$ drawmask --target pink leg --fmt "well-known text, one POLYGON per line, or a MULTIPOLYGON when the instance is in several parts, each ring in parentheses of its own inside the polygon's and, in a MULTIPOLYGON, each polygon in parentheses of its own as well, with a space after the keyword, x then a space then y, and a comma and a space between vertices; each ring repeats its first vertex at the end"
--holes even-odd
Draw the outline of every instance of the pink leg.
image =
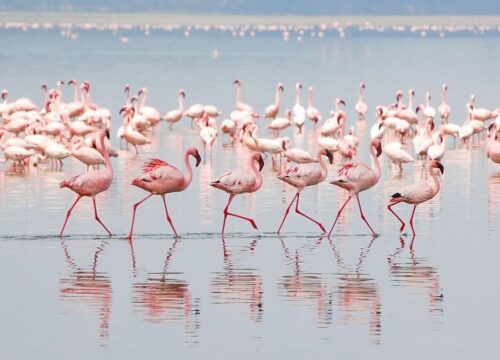
POLYGON ((130 239, 132 239, 133 231, 135 220, 136 215, 137 207, 152 196, 154 195, 152 193, 150 194, 140 201, 133 205, 133 216, 131 226, 128 237, 130 239))
POLYGON ((399 203, 398 202, 392 203, 387 206, 388 210, 395 215, 398 220, 400 221, 401 225, 400 229, 400 233, 404 230, 405 226, 405 224, 403 220, 396 214, 394 210, 392 210, 392 206, 393 206, 399 203))
POLYGON ((299 194, 300 193, 296 193, 296 194, 293 198, 286 210, 285 214, 282 220, 278 230, 277 233, 279 234, 289 213, 291 207, 297 198, 298 198, 299 194))
POLYGON ((83 197, 79 195, 73 204, 67 212, 66 218, 62 228, 59 235, 60 237, 62 236, 68 220, 74 207, 75 207, 78 202, 78 201, 83 197))
POLYGON ((413 235, 415 235, 415 231, 413 223, 413 220, 415 212, 417 205, 414 205, 414 206, 410 220, 410 222, 409 220, 412 229, 413 235))
POLYGON ((94 197, 93 200, 92 198, 94 208, 95 216, 95 220, 100 223, 109 235, 110 236, 112 236, 111 232, 108 229, 102 222, 99 217, 97 211, 96 202, 94 197))
POLYGON ((231 194, 227 205, 225 209, 224 210, 224 220, 222 234, 224 234, 224 229, 227 216, 231 216, 235 217, 248 221, 252 225, 254 229, 257 229, 257 226, 254 220, 250 218, 245 217, 234 213, 229 212, 228 209, 231 202, 234 197, 234 194, 231 194))
POLYGON ((168 212, 166 203, 165 199, 165 195, 162 195, 162 199, 163 201, 164 207, 166 214, 167 220, 172 228, 173 231, 176 238, 178 237, 177 233, 170 217, 168 212))
POLYGON ((376 234, 366 219, 366 218, 363 213, 360 202, 359 197, 359 195, 356 195, 356 198, 357 200, 360 213, 360 215, 362 219, 367 225, 371 231, 373 235, 377 235, 376 234))
POLYGON ((317 224, 323 232, 327 232, 326 231, 324 227, 321 223, 317 221, 305 214, 301 212, 298 208, 299 207, 300 193, 298 193, 297 196, 296 208, 295 209, 296 213, 303 216, 304 217, 317 224))
POLYGON ((331 234, 340 216, 340 215, 347 204, 351 199, 352 197, 352 195, 350 195, 343 205, 341 207, 338 212, 334 222, 329 232, 328 236, 329 238, 331 234))

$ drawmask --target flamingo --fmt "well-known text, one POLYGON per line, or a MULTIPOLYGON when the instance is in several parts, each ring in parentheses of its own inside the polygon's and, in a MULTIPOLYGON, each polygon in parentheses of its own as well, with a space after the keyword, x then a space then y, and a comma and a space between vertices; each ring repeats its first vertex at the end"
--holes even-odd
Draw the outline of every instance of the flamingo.
POLYGON ((398 165, 400 175, 403 171, 403 167, 402 164, 416 161, 403 147, 403 145, 398 141, 393 141, 384 146, 384 152, 386 155, 393 163, 398 165))
POLYGON ((281 131, 289 127, 292 123, 292 113, 290 109, 286 109, 286 117, 282 117, 274 118, 266 127, 269 129, 274 130, 277 136, 279 136, 280 132, 281 131))
POLYGON ((249 159, 249 164, 250 170, 241 170, 231 171, 220 175, 217 179, 210 183, 211 186, 223 190, 229 194, 229 198, 226 206, 223 211, 224 217, 222 228, 222 236, 224 234, 227 216, 233 216, 247 221, 252 225, 254 229, 257 229, 257 225, 253 219, 236 214, 228 211, 230 205, 234 197, 239 194, 246 193, 252 193, 260 189, 262 182, 262 176, 260 172, 264 166, 264 162, 260 153, 254 152, 249 159), (256 166, 256 161, 259 165, 259 167, 256 166))
POLYGON ((181 120, 184 111, 183 98, 185 98, 185 93, 183 89, 178 90, 178 103, 180 108, 169 111, 165 116, 164 114, 164 119, 170 124, 168 129, 172 129, 173 124, 181 120))
POLYGON ((146 87, 142 87, 138 93, 138 98, 142 95, 142 100, 139 105, 138 109, 138 113, 146 118, 149 124, 153 127, 157 125, 161 120, 161 115, 158 110, 150 106, 146 106, 147 97, 148 95, 148 91, 146 87))
POLYGON ((144 163, 143 168, 143 174, 132 181, 132 185, 136 186, 151 193, 143 199, 133 205, 133 214, 131 226, 128 238, 132 239, 134 224, 138 206, 154 195, 160 195, 162 198, 167 219, 173 231, 176 238, 179 237, 177 233, 168 212, 165 197, 166 193, 179 192, 184 190, 190 185, 192 178, 192 169, 189 160, 190 155, 196 159, 196 168, 200 164, 201 160, 200 154, 196 148, 192 147, 186 150, 184 158, 186 169, 185 177, 178 169, 164 161, 159 159, 152 159, 144 163))
POLYGON ((217 135, 217 131, 215 122, 210 125, 210 118, 208 114, 204 113, 201 119, 202 127, 200 131, 200 137, 202 141, 203 145, 204 159, 204 164, 206 161, 206 148, 208 144, 210 147, 210 158, 212 161, 213 149, 213 145, 215 141, 217 135))
POLYGON ((255 113, 253 108, 249 105, 241 101, 241 90, 242 84, 241 80, 236 79, 233 83, 237 85, 236 100, 236 110, 246 112, 250 114, 254 114, 255 113))
POLYGON ((90 166, 94 168, 100 165, 105 163, 101 152, 95 148, 85 145, 85 138, 78 138, 73 144, 71 148, 71 152, 73 157, 85 164, 88 171, 90 166))
POLYGON ((120 114, 124 113, 124 122, 126 122, 122 136, 125 140, 133 146, 137 156, 138 154, 138 150, 137 146, 148 144, 150 143, 150 140, 146 138, 143 134, 133 128, 130 123, 131 120, 134 115, 135 111, 134 107, 132 105, 124 107, 120 110, 120 114))
POLYGON ((492 119, 496 118, 499 114, 495 112, 497 111, 492 111, 485 108, 477 108, 475 105, 475 95, 472 94, 470 98, 470 103, 467 105, 471 104, 472 106, 472 120, 486 121, 492 119))
POLYGON ((321 148, 317 154, 317 162, 296 165, 290 168, 285 172, 277 176, 279 179, 295 187, 297 190, 296 194, 293 198, 286 210, 285 214, 277 231, 278 235, 279 234, 289 213, 291 207, 296 200, 295 212, 310 220, 319 226, 322 231, 325 232, 324 226, 319 222, 310 217, 299 210, 300 193, 305 187, 319 184, 327 177, 327 167, 322 158, 322 156, 327 156, 331 165, 333 162, 333 154, 325 148, 321 148))
POLYGON ((489 135, 487 147, 487 157, 493 162, 497 164, 500 164, 500 146, 499 135, 495 128, 497 128, 496 123, 492 123, 489 128, 489 135))
POLYGON ((275 103, 268 106, 266 108, 264 111, 264 117, 267 118, 275 119, 279 112, 279 109, 281 100, 280 93, 284 91, 284 89, 283 84, 279 83, 276 86, 275 99, 275 103))
POLYGON ((347 199, 340 208, 329 232, 328 236, 329 238, 343 210, 352 197, 355 196, 357 200, 361 218, 369 227, 373 235, 377 235, 376 234, 364 216, 359 199, 359 193, 373 187, 380 180, 380 166, 379 157, 382 152, 381 143, 379 139, 373 139, 370 144, 370 153, 375 164, 375 170, 362 163, 348 163, 341 167, 338 172, 339 178, 332 181, 330 183, 338 186, 348 191, 349 195, 347 199))
POLYGON ((426 94, 426 101, 425 106, 423 110, 423 112, 426 117, 434 119, 436 112, 434 108, 430 105, 431 95, 428 91, 426 94))
POLYGON ((447 101, 447 91, 448 89, 447 84, 443 84, 442 89, 442 103, 439 105, 438 110, 441 118, 441 122, 445 125, 448 121, 448 118, 450 114, 450 107, 447 101))
POLYGON ((367 110, 367 106, 365 102, 363 101, 363 97, 365 89, 365 83, 361 82, 359 86, 359 95, 358 100, 355 105, 355 110, 358 114, 358 118, 359 120, 363 120, 365 116, 365 114, 367 110))
POLYGON ((113 171, 112 166, 107 149, 104 144, 104 139, 106 136, 109 140, 109 132, 106 128, 99 131, 99 138, 103 152, 106 168, 102 170, 92 170, 63 181, 60 184, 60 188, 67 187, 78 195, 75 201, 68 211, 66 217, 65 221, 61 230, 59 236, 63 235, 65 227, 73 209, 82 197, 87 196, 92 198, 94 209, 95 219, 106 231, 111 236, 112 234, 100 219, 98 215, 95 198, 97 194, 103 192, 109 188, 113 179, 113 171))
POLYGON ((313 105, 313 97, 314 89, 311 85, 308 90, 309 90, 308 97, 308 106, 306 110, 306 114, 307 116, 313 123, 315 125, 321 120, 321 116, 319 112, 313 105))
POLYGON ((302 84, 300 83, 296 83, 296 93, 295 104, 293 108, 293 121, 298 130, 298 133, 302 133, 302 129, 305 122, 306 111, 304 107, 301 105, 300 100, 300 92, 302 88, 302 84))
POLYGON ((400 191, 393 194, 387 207, 390 212, 392 212, 401 223, 400 232, 402 232, 405 226, 404 221, 396 214, 392 208, 395 205, 402 202, 413 205, 413 209, 409 223, 410 223, 414 235, 415 233, 413 222, 416 206, 431 199, 440 191, 440 183, 433 169, 438 168, 443 175, 444 171, 444 168, 442 164, 436 160, 429 161, 428 169, 429 173, 433 180, 433 185, 430 185, 426 182, 421 182, 404 187, 400 191))

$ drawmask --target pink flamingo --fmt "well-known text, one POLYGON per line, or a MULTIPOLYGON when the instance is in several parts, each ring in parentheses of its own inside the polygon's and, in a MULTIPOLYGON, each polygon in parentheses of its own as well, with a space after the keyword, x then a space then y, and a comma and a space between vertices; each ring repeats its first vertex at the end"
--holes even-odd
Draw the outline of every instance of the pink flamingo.
POLYGON ((442 164, 436 160, 432 160, 429 164, 428 168, 429 174, 433 179, 433 187, 426 182, 421 182, 404 187, 401 191, 392 195, 389 205, 387 207, 390 212, 392 212, 401 223, 400 232, 402 232, 405 226, 404 221, 392 210, 392 206, 402 202, 414 205, 410 220, 409 222, 411 226, 413 234, 415 233, 413 222, 416 206, 431 199, 440 191, 440 183, 436 175, 433 171, 434 168, 438 168, 443 175, 444 171, 444 168, 442 164))
POLYGON ((201 160, 200 154, 196 148, 192 147, 186 150, 184 158, 187 171, 186 177, 178 169, 162 160, 158 159, 152 159, 146 162, 143 166, 143 174, 132 181, 132 185, 136 186, 151 193, 140 201, 133 205, 133 216, 130 230, 128 238, 132 239, 133 230, 135 221, 136 213, 138 206, 154 195, 160 195, 162 198, 167 219, 173 231, 176 238, 179 237, 169 215, 165 199, 166 193, 179 192, 184 190, 190 185, 192 178, 192 169, 189 160, 189 156, 196 158, 196 167, 200 164, 201 160))
POLYGON ((324 233, 325 231, 324 226, 319 222, 313 219, 299 210, 300 192, 307 186, 316 185, 322 182, 327 177, 327 167, 322 159, 322 155, 327 156, 331 165, 333 162, 333 155, 329 150, 322 148, 318 151, 317 158, 317 162, 302 164, 291 167, 286 172, 279 175, 278 178, 293 186, 297 189, 296 195, 295 195, 287 208, 277 233, 279 234, 289 213, 291 207, 296 199, 296 205, 295 212, 300 215, 301 215, 317 224, 324 233))
POLYGON ((367 224, 373 235, 376 235, 374 231, 364 216, 359 199, 359 193, 372 187, 377 184, 380 178, 380 163, 378 158, 382 151, 381 143, 379 139, 373 139, 370 144, 370 153, 375 164, 375 170, 362 163, 348 163, 339 169, 338 174, 340 177, 330 182, 350 192, 347 199, 340 208, 328 235, 329 238, 343 210, 352 197, 355 196, 357 200, 361 218, 367 224))
POLYGON ((210 183, 211 186, 223 190, 229 194, 229 198, 226 206, 223 211, 224 215, 222 230, 222 235, 224 235, 226 220, 228 215, 243 219, 251 223, 254 229, 258 229, 254 220, 228 211, 230 205, 235 195, 246 193, 251 193, 257 191, 262 186, 262 177, 260 173, 264 165, 264 162, 260 153, 254 152, 250 158, 249 163, 250 170, 240 170, 232 171, 222 174, 214 181, 210 183), (255 163, 258 161, 259 167, 258 169, 255 163))
POLYGON ((67 180, 62 181, 59 186, 62 188, 67 187, 79 195, 67 213, 66 218, 60 233, 59 236, 62 236, 68 220, 73 209, 82 197, 87 196, 92 198, 94 208, 95 218, 96 221, 103 226, 103 227, 110 236, 112 235, 108 228, 103 224, 98 215, 96 205, 95 196, 109 188, 112 182, 113 176, 113 171, 107 147, 105 146, 104 139, 106 136, 109 140, 109 131, 105 129, 99 131, 99 138, 103 152, 105 165, 105 169, 101 170, 91 170, 67 180))

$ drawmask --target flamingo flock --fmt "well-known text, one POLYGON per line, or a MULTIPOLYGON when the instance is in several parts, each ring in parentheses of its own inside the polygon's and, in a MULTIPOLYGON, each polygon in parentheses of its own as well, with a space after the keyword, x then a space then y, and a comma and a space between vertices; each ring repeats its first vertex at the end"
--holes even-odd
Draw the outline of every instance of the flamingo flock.
MULTIPOLYGON (((500 164, 500 108, 492 110, 477 107, 474 94, 465 105, 466 117, 462 125, 449 122, 453 113, 448 102, 448 85, 442 85, 442 100, 437 110, 433 107, 431 94, 427 91, 424 103, 413 108, 415 93, 411 88, 408 92, 408 104, 404 104, 404 91, 396 91, 396 102, 376 106, 373 110, 377 118, 369 130, 371 139, 368 148, 372 161, 371 166, 357 161, 359 140, 354 126, 364 128, 365 118, 370 112, 365 100, 366 83, 360 82, 358 99, 353 108, 358 118, 347 131, 346 102, 340 98, 333 100, 334 107, 325 121, 313 102, 314 87, 308 86, 307 108, 300 103, 303 86, 299 81, 295 85, 295 103, 292 109, 282 109, 281 102, 286 87, 281 83, 276 83, 274 101, 259 114, 253 107, 243 101, 243 82, 238 79, 233 82, 236 91, 234 108, 226 119, 218 120, 222 113, 215 105, 198 103, 187 106, 184 103, 189 94, 182 88, 177 91, 178 107, 163 114, 148 103, 148 88, 142 87, 132 96, 130 84, 124 87, 124 104, 120 111, 122 122, 116 133, 122 147, 131 148, 136 155, 151 142, 156 133, 155 129, 165 122, 171 131, 185 118, 190 118, 192 131, 199 131, 200 144, 203 149, 203 162, 207 167, 207 153, 212 154, 218 135, 227 136, 232 147, 248 148, 248 163, 246 167, 224 173, 208 184, 213 187, 224 191, 230 196, 223 211, 222 231, 224 235, 228 216, 246 220, 256 230, 257 226, 253 218, 230 212, 230 206, 236 195, 256 192, 264 185, 261 173, 265 158, 270 158, 278 179, 296 188, 296 193, 287 207, 277 230, 280 234, 294 202, 296 213, 316 224, 323 233, 327 231, 321 222, 300 211, 299 202, 302 190, 325 181, 329 171, 337 174, 328 182, 347 191, 349 195, 337 212, 327 236, 331 236, 344 209, 353 198, 357 200, 360 216, 372 234, 377 235, 363 212, 359 194, 376 186, 380 179, 382 170, 380 158, 383 153, 393 165, 392 176, 401 176, 407 164, 420 161, 426 169, 423 179, 411 185, 396 188, 386 207, 400 223, 400 233, 405 229, 405 223, 392 207, 403 202, 414 206, 409 223, 413 232, 416 232, 413 222, 416 206, 432 199, 440 190, 440 178, 435 170, 444 171, 443 163, 447 150, 446 138, 451 136, 455 147, 457 139, 462 148, 470 148, 486 137, 486 155, 493 163, 500 164), (293 146, 293 140, 281 133, 289 127, 295 134, 303 134, 305 127, 311 127, 310 134, 316 138, 317 153, 314 157, 307 150, 293 146), (259 128, 268 131, 268 136, 259 135, 259 128)), ((105 226, 98 214, 96 196, 109 188, 113 180, 113 169, 111 158, 126 150, 114 150, 109 142, 112 112, 96 104, 92 99, 90 81, 79 84, 74 78, 66 83, 73 88, 72 101, 65 103, 63 99, 64 81, 58 81, 52 90, 46 83, 42 85, 43 104, 40 108, 30 99, 22 98, 10 102, 8 90, 1 91, 0 115, 3 121, 0 127, 0 145, 4 154, 3 162, 12 161, 12 167, 20 171, 29 167, 49 166, 61 171, 66 158, 73 157, 82 163, 86 171, 60 183, 60 188, 68 188, 78 196, 69 209, 59 235, 63 235, 72 212, 82 197, 91 197, 95 219, 110 236, 112 232, 105 226)), ((202 156, 194 146, 185 151, 184 159, 186 170, 185 175, 170 163, 159 159, 145 161, 141 174, 131 182, 150 194, 133 205, 133 214, 128 237, 132 239, 137 207, 154 195, 161 195, 167 220, 176 238, 178 234, 167 208, 166 194, 183 191, 189 187, 193 174, 190 158, 194 158, 196 168, 201 164, 202 156)))

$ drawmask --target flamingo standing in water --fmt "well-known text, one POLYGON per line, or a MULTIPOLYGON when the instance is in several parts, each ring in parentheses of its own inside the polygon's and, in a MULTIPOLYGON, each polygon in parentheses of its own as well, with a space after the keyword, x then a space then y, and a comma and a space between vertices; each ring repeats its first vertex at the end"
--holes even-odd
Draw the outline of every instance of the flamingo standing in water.
POLYGON ((340 208, 328 235, 329 238, 343 210, 352 197, 355 196, 357 200, 361 218, 367 224, 373 235, 376 235, 374 231, 364 216, 359 199, 359 193, 372 187, 379 181, 381 173, 380 172, 380 163, 378 158, 382 152, 381 142, 378 138, 371 140, 370 147, 370 153, 375 164, 375 170, 362 163, 348 163, 341 167, 338 172, 339 178, 332 181, 330 183, 349 191, 349 196, 342 206, 340 208))
POLYGON ((287 208, 277 233, 279 234, 289 213, 291 207, 296 200, 295 212, 300 215, 301 215, 317 224, 324 233, 325 231, 324 226, 319 222, 313 219, 299 210, 300 192, 307 186, 316 185, 322 182, 327 177, 327 167, 322 158, 322 156, 327 156, 331 165, 333 162, 333 155, 329 150, 322 148, 318 151, 317 158, 317 162, 296 165, 290 168, 284 173, 280 174, 278 178, 293 186, 297 189, 296 195, 295 195, 287 208))
POLYGON ((365 89, 365 83, 361 82, 359 86, 359 95, 358 100, 355 105, 355 109, 358 114, 358 120, 363 120, 365 116, 365 114, 367 110, 367 106, 365 102, 363 101, 363 97, 365 89))
POLYGON ((113 171, 108 151, 103 140, 106 136, 109 140, 109 131, 105 129, 99 131, 99 138, 103 152, 105 165, 105 169, 101 170, 91 170, 67 180, 62 181, 59 186, 62 188, 66 187, 78 194, 77 198, 67 213, 65 221, 59 235, 62 236, 68 220, 73 209, 82 197, 87 196, 92 198, 94 209, 95 219, 106 231, 110 236, 112 235, 108 228, 103 224, 98 215, 96 205, 95 196, 109 188, 112 182, 113 176, 113 171))
POLYGON ((192 178, 192 169, 189 160, 189 156, 196 158, 196 167, 200 164, 201 160, 200 154, 196 148, 192 147, 186 150, 184 158, 187 171, 186 177, 178 169, 164 161, 159 159, 152 159, 146 162, 143 166, 143 174, 133 180, 132 185, 139 187, 151 193, 143 199, 133 205, 133 216, 130 231, 128 237, 130 240, 132 237, 136 213, 138 206, 154 195, 160 195, 162 198, 167 219, 176 237, 178 236, 168 212, 165 197, 166 193, 179 192, 184 190, 190 185, 192 178))
POLYGON ((229 198, 226 206, 223 211, 224 215, 222 230, 222 236, 224 233, 227 216, 233 216, 247 221, 252 225, 254 229, 258 229, 254 220, 228 211, 230 205, 234 197, 239 194, 246 193, 251 193, 257 191, 262 186, 262 176, 260 172, 264 166, 264 162, 262 156, 256 152, 251 155, 249 162, 250 170, 240 170, 232 171, 222 174, 214 181, 210 183, 211 186, 223 190, 229 194, 229 198), (258 161, 259 167, 255 166, 258 161))
POLYGON ((413 222, 416 206, 431 199, 440 191, 440 183, 436 175, 433 170, 434 168, 438 168, 443 175, 444 171, 444 168, 442 164, 436 160, 429 161, 428 171, 433 180, 433 185, 430 185, 426 182, 421 182, 404 187, 400 192, 397 192, 392 195, 389 205, 387 207, 390 212, 394 214, 401 224, 400 231, 401 233, 405 226, 404 221, 396 214, 392 208, 395 205, 402 202, 414 205, 409 223, 411 226, 413 234, 415 233, 413 222))

